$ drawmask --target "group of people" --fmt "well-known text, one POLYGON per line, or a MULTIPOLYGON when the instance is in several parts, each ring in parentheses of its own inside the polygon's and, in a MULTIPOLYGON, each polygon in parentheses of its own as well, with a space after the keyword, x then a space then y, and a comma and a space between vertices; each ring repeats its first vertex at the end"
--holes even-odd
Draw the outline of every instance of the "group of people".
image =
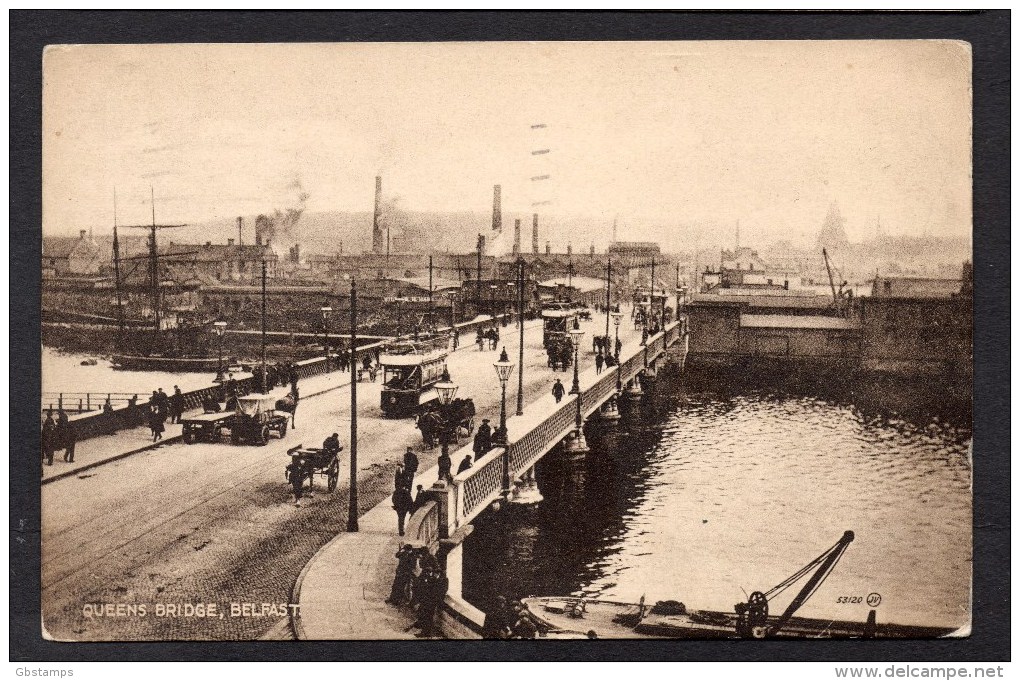
POLYGON ((394 580, 386 603, 397 606, 408 605, 417 612, 417 620, 407 629, 420 628, 419 637, 434 637, 440 635, 436 622, 436 615, 449 588, 449 581, 436 558, 426 547, 402 544, 395 555, 398 561, 394 580))
POLYGON ((488 350, 496 350, 500 339, 500 333, 497 325, 485 330, 478 328, 475 342, 478 347, 479 351, 483 351, 487 342, 488 344, 488 350))
POLYGON ((541 623, 533 617, 525 605, 519 601, 509 604, 504 596, 496 596, 494 609, 487 613, 482 628, 482 638, 487 639, 503 640, 510 639, 534 639, 538 636, 546 633, 541 623))
MULTIPOLYGON (((290 384, 292 388, 296 386, 298 381, 298 375, 296 367, 293 363, 285 362, 266 364, 265 369, 266 391, 271 390, 278 385, 285 385, 290 384)), ((256 381, 260 380, 261 372, 261 366, 255 371, 256 381)))
POLYGON ((74 462, 76 434, 67 414, 63 409, 59 409, 56 420, 54 420, 52 410, 47 410, 47 415, 43 423, 41 437, 43 459, 46 465, 52 466, 56 450, 64 450, 63 458, 64 462, 74 462))
POLYGON ((179 387, 175 385, 173 395, 167 395, 162 388, 154 390, 147 405, 148 423, 153 442, 163 439, 163 433, 165 429, 165 422, 169 419, 171 423, 180 423, 185 407, 184 397, 179 387))

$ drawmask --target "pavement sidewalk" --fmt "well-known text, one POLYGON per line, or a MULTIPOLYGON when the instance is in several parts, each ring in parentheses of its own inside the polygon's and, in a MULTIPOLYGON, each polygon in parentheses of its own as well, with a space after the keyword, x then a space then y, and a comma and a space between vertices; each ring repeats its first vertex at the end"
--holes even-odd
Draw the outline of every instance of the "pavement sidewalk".
MULTIPOLYGON (((116 461, 131 455, 181 442, 182 425, 166 422, 162 441, 153 442, 149 428, 144 425, 118 431, 114 434, 89 438, 76 443, 73 463, 63 462, 63 449, 55 453, 53 466, 42 465, 42 485, 82 473, 98 466, 116 461)), ((302 401, 350 384, 350 372, 333 372, 301 379, 298 383, 302 401)), ((185 417, 202 414, 201 408, 185 411, 185 417)))

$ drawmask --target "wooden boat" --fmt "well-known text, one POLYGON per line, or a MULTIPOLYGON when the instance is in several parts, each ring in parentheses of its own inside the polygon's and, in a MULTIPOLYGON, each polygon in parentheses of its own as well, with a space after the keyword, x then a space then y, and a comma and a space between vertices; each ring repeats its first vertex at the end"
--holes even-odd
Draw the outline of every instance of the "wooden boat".
POLYGON ((144 356, 140 355, 113 355, 112 364, 115 369, 138 371, 156 371, 173 373, 190 372, 215 372, 220 364, 218 357, 203 358, 176 357, 157 355, 144 356))
POLYGON ((567 597, 526 598, 522 601, 541 628, 566 634, 583 634, 589 638, 627 639, 631 638, 732 639, 798 638, 935 638, 953 635, 954 629, 877 623, 877 610, 871 609, 865 622, 838 621, 793 617, 794 613, 806 602, 828 576, 854 538, 854 533, 847 530, 838 542, 792 575, 767 591, 754 591, 745 603, 737 603, 733 612, 691 610, 678 601, 660 602, 651 607, 646 606, 643 596, 638 604, 567 597), (769 615, 769 601, 805 577, 805 584, 779 616, 769 615))
MULTIPOLYGON (((521 600, 538 623, 559 638, 651 639, 744 639, 737 631, 738 615, 734 612, 691 610, 684 614, 658 615, 642 604, 571 597, 532 597, 521 600)), ((872 623, 870 619, 858 622, 815 619, 792 617, 783 627, 767 638, 820 638, 843 639, 878 638, 905 638, 920 639, 946 637, 955 631, 951 628, 911 626, 888 623, 872 623)), ((767 626, 774 627, 781 619, 777 616, 766 619, 767 626)))

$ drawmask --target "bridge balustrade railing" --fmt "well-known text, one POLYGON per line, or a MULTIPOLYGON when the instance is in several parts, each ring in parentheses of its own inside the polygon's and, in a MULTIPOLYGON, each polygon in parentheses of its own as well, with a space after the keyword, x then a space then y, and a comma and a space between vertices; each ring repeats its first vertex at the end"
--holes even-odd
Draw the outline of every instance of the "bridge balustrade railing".
POLYGON ((439 538, 440 512, 439 504, 435 501, 428 501, 411 515, 408 521, 405 535, 407 539, 421 542, 433 550, 437 547, 439 538))
MULTIPOLYGON (((454 478, 454 507, 449 514, 451 529, 469 521, 502 492, 502 472, 504 449, 496 449, 481 459, 470 469, 454 478)), ((517 480, 574 428, 576 417, 575 396, 569 395, 568 399, 557 405, 549 416, 530 429, 522 436, 509 444, 505 453, 509 458, 509 469, 511 480, 517 480)), ((673 323, 663 332, 648 340, 647 346, 638 348, 632 356, 621 362, 620 381, 628 381, 645 368, 646 357, 654 358, 677 337, 677 324, 673 323)), ((581 394, 582 410, 590 414, 615 392, 617 377, 615 371, 608 371, 581 394)), ((465 447, 462 453, 470 453, 470 447, 465 447)))

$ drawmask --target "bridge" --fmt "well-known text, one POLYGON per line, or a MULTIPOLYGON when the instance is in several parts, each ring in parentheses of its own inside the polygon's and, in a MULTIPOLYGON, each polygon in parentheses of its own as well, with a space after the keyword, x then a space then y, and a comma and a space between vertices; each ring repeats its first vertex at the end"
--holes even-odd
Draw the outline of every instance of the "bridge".
MULTIPOLYGON (((585 451, 583 436, 577 437, 578 412, 582 420, 596 416, 610 420, 618 418, 617 399, 642 395, 642 383, 651 380, 663 363, 672 358, 682 365, 687 345, 685 320, 668 325, 664 331, 648 338, 646 345, 627 344, 618 365, 600 372, 591 367, 580 374, 581 393, 568 394, 558 404, 550 393, 526 405, 525 414, 507 420, 507 445, 492 450, 450 481, 437 480, 428 491, 430 499, 410 517, 403 541, 415 541, 437 555, 450 583, 440 621, 447 638, 478 638, 485 615, 462 597, 463 542, 472 531, 471 521, 498 502, 526 501, 537 492, 534 483, 534 466, 560 443, 578 453, 585 451)), ((392 555, 401 540, 392 533, 392 510, 388 499, 359 519, 362 532, 339 535, 309 562, 295 586, 292 602, 300 603, 300 615, 291 622, 297 638, 319 639, 350 638, 399 638, 407 636, 394 607, 382 604, 397 563, 392 555)), ((454 464, 474 452, 470 443, 449 454, 454 464)), ((435 469, 419 474, 419 479, 435 480, 435 469)))

